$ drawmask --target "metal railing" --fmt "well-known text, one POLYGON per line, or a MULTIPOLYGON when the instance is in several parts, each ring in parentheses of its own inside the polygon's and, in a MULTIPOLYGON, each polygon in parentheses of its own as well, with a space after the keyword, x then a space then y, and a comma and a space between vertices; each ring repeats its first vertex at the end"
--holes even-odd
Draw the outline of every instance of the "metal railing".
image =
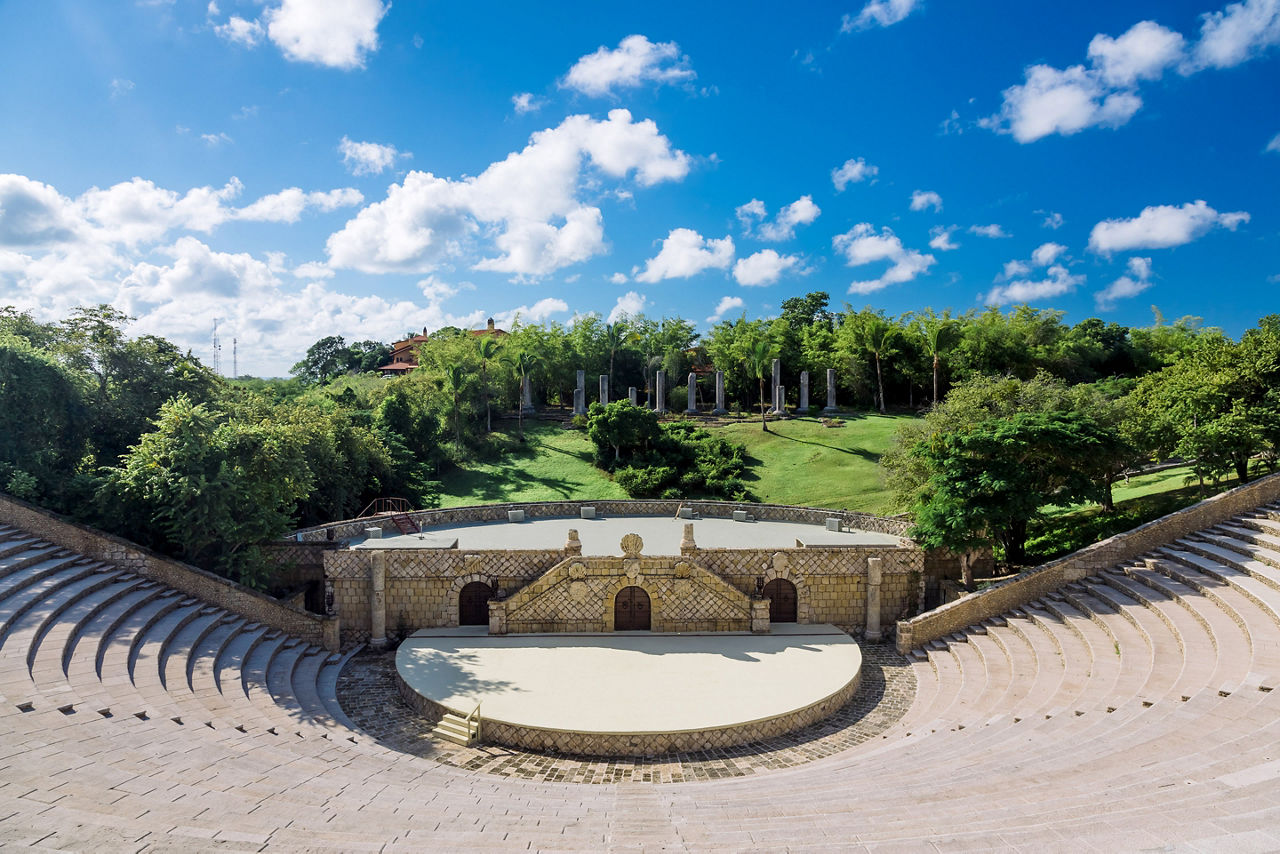
POLYGON ((406 498, 389 497, 373 499, 356 518, 363 518, 391 513, 409 513, 413 511, 410 503, 406 498))
POLYGON ((480 709, 481 705, 479 702, 474 710, 465 718, 465 722, 467 729, 469 742, 475 743, 481 741, 481 733, 482 719, 480 715, 480 709), (473 728, 473 719, 474 721, 474 731, 473 728))

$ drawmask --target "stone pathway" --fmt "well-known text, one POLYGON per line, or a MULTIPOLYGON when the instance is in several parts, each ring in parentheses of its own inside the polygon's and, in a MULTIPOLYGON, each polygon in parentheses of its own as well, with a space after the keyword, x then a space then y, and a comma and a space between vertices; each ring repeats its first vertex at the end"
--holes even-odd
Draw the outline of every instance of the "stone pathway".
POLYGON ((887 644, 860 644, 863 657, 862 681, 856 696, 833 717, 785 736, 724 749, 634 758, 588 758, 528 752, 492 744, 468 748, 430 737, 433 721, 425 718, 402 701, 394 685, 395 653, 364 652, 350 659, 338 679, 338 700, 355 725, 386 747, 456 767, 516 779, 594 784, 631 782, 648 783, 674 783, 748 776, 800 765, 841 752, 880 736, 904 715, 915 693, 915 677, 906 659, 887 644))

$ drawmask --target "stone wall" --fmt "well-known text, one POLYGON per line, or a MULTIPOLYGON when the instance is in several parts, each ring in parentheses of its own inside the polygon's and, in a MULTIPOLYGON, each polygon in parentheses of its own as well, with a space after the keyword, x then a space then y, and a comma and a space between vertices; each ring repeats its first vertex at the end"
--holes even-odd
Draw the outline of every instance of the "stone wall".
POLYGON ((310 613, 217 575, 159 554, 134 543, 87 527, 7 495, 0 494, 0 522, 25 530, 65 549, 113 564, 164 584, 181 592, 333 651, 339 648, 338 619, 310 613))
POLYGON ((971 594, 910 620, 899 622, 897 628, 897 644, 901 653, 1026 604, 1064 585, 1139 556, 1194 532, 1213 526, 1241 513, 1280 499, 1280 474, 1275 474, 1220 494, 1124 533, 1119 534, 1054 561, 1026 571, 1008 580, 971 594))

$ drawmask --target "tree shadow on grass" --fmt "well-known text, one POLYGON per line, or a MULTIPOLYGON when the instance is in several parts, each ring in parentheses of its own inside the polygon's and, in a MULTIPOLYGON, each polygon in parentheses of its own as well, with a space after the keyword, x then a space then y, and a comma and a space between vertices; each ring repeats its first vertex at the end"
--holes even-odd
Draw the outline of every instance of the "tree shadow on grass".
POLYGON ((825 448, 837 452, 860 457, 874 463, 879 463, 881 455, 861 448, 845 448, 813 440, 805 439, 774 431, 774 435, 779 438, 794 442, 825 448))

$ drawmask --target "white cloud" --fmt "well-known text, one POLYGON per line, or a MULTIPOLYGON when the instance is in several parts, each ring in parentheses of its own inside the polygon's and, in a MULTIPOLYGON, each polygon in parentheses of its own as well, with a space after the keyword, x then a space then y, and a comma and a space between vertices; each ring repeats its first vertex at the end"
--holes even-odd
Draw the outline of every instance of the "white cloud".
POLYGON ((355 176, 378 174, 394 166, 399 158, 411 158, 413 153, 398 151, 394 145, 365 142, 357 142, 344 135, 337 148, 343 157, 343 165, 355 176))
POLYGON ((1003 278, 1008 279, 1029 274, 1033 268, 1029 263, 1019 260, 1012 260, 1005 263, 1001 276, 1003 278))
POLYGON ((86 226, 72 203, 51 186, 17 174, 0 174, 0 247, 31 248, 48 247, 77 241, 86 226))
POLYGON ((512 96, 511 100, 516 113, 522 115, 537 111, 543 106, 543 102, 535 98, 533 94, 528 92, 523 92, 512 96))
POLYGON ((626 274, 620 272, 616 272, 610 276, 609 280, 612 284, 619 285, 624 284, 629 280, 626 274))
POLYGON ((278 46, 288 60, 312 63, 345 70, 363 68, 368 54, 378 50, 377 26, 391 7, 378 0, 282 0, 281 6, 264 10, 263 17, 270 40, 278 46))
POLYGON ((1280 2, 1276 0, 1246 0, 1227 5, 1224 10, 1203 15, 1200 39, 1195 48, 1188 71, 1204 68, 1226 68, 1241 64, 1280 42, 1280 2))
POLYGON ((863 158, 846 160, 842 166, 832 170, 831 175, 833 184, 837 192, 842 192, 851 183, 859 183, 865 180, 874 179, 879 170, 877 166, 867 164, 863 158))
POLYGON ((493 314, 496 326, 508 328, 515 323, 517 317, 523 323, 540 323, 548 319, 554 314, 567 313, 569 309, 568 305, 563 299, 547 297, 537 301, 531 306, 523 305, 517 308, 493 314))
POLYGON ((201 139, 210 147, 218 147, 225 143, 233 143, 234 141, 229 135, 224 132, 210 133, 201 134, 201 139))
POLYGON ((1217 225, 1233 231, 1240 223, 1249 221, 1250 215, 1246 212, 1219 213, 1201 200, 1179 206, 1166 205, 1145 207, 1137 218, 1105 220, 1096 224, 1090 234, 1089 249, 1102 253, 1121 252, 1136 249, 1150 249, 1167 248, 1183 245, 1199 238, 1217 225))
POLYGON ((614 323, 621 319, 633 317, 641 313, 647 304, 647 300, 645 296, 635 291, 628 291, 627 293, 619 297, 607 318, 607 323, 614 323))
POLYGON ((293 187, 261 198, 236 212, 235 218, 244 220, 292 223, 297 222, 307 208, 328 212, 344 207, 359 205, 363 200, 363 195, 357 190, 350 188, 337 189, 326 192, 304 192, 299 188, 293 187))
POLYGON ((719 239, 705 239, 696 231, 684 227, 672 230, 663 241, 661 249, 656 256, 646 261, 644 270, 634 276, 636 281, 652 283, 671 278, 689 278, 708 269, 727 269, 733 261, 735 250, 733 239, 729 236, 719 239))
MULTIPOLYGON (((232 43, 251 48, 257 45, 266 32, 258 20, 250 21, 238 16, 231 16, 226 23, 214 26, 214 32, 220 37, 232 43)), ((210 15, 219 14, 215 5, 211 4, 209 11, 210 15)))
POLYGON ((706 323, 713 324, 720 322, 724 318, 727 313, 743 306, 745 301, 742 298, 734 296, 725 296, 720 299, 713 314, 706 318, 706 323))
POLYGON ((1086 279, 1084 275, 1071 275, 1063 265, 1053 265, 1048 270, 1047 277, 1041 281, 1018 280, 993 288, 984 298, 985 303, 991 305, 1007 304, 1013 302, 1025 302, 1059 296, 1073 290, 1086 279))
POLYGON ((940 251, 951 251, 959 248, 959 244, 953 243, 951 236, 958 226, 936 226, 930 229, 930 238, 929 246, 934 249, 940 251))
POLYGON ((873 225, 865 222, 856 225, 850 231, 833 238, 833 247, 845 256, 848 266, 855 267, 882 261, 890 262, 888 269, 877 279, 850 283, 849 293, 868 294, 893 284, 908 282, 927 271, 936 262, 933 256, 904 248, 900 239, 886 226, 877 234, 873 225))
POLYGON ((135 87, 134 82, 128 79, 116 78, 111 81, 110 87, 112 99, 120 98, 132 91, 135 87))
POLYGON ((1000 224, 990 224, 988 225, 976 225, 972 226, 968 229, 969 233, 979 236, 994 239, 1011 237, 1000 224))
POLYGON ((733 277, 742 286, 763 286, 773 284, 781 277, 782 273, 796 266, 800 259, 794 255, 781 256, 773 249, 766 249, 737 261, 733 268, 733 277))
POLYGON ((919 0, 869 0, 857 16, 843 15, 841 32, 846 33, 878 26, 887 27, 900 22, 920 6, 919 0))
POLYGON ((194 188, 181 195, 173 191, 158 187, 152 181, 136 178, 104 189, 93 187, 77 199, 76 206, 88 230, 98 240, 135 246, 141 243, 158 241, 172 230, 179 229, 208 232, 234 216, 234 209, 228 204, 242 193, 243 186, 238 179, 232 177, 221 189, 208 186, 194 188))
POLYGON ((1037 211, 1037 213, 1042 213, 1046 216, 1042 223, 1042 227, 1056 230, 1062 226, 1065 221, 1063 215, 1058 212, 1037 211))
POLYGON ((333 277, 334 273, 327 265, 322 262, 308 262, 298 266, 292 270, 292 274, 295 278, 316 280, 319 279, 329 279, 333 277))
POLYGON ((1031 258, 1034 265, 1038 267, 1045 267, 1054 263, 1067 249, 1064 245, 1052 242, 1046 242, 1035 249, 1032 254, 1031 258))
POLYGON ((1045 65, 1036 65, 1026 70, 1026 83, 1005 89, 1001 113, 979 122, 985 127, 1012 134, 1019 143, 1028 143, 1054 133, 1070 135, 1092 126, 1117 127, 1126 123, 1142 105, 1141 99, 1131 91, 1110 92, 1096 73, 1078 65, 1061 70, 1045 65))
POLYGON ((1273 137, 1267 145, 1264 150, 1268 152, 1275 152, 1280 153, 1280 132, 1274 137, 1273 137))
POLYGON ((1116 39, 1101 33, 1094 36, 1088 47, 1088 55, 1094 68, 1103 82, 1112 87, 1123 88, 1133 86, 1140 80, 1158 80, 1167 68, 1178 63, 1183 57, 1184 39, 1181 34, 1167 29, 1152 21, 1141 21, 1116 39))
POLYGON ((794 202, 783 207, 772 222, 766 222, 767 210, 763 202, 753 199, 735 210, 736 215, 743 224, 745 232, 762 240, 775 241, 784 241, 794 238, 796 226, 812 223, 822 212, 809 195, 804 195, 794 202), (758 228, 753 229, 753 225, 758 223, 758 228))
POLYGON ((1128 274, 1119 278, 1103 290, 1095 293, 1095 302, 1098 309, 1104 311, 1113 309, 1118 300, 1134 296, 1148 289, 1153 284, 1150 280, 1152 274, 1151 259, 1143 257, 1131 257, 1127 263, 1128 274))
POLYGON ((673 148, 651 120, 633 122, 628 110, 617 109, 601 122, 584 115, 568 116, 559 126, 534 133, 526 147, 487 167, 479 176, 455 180, 412 170, 400 184, 392 184, 385 200, 367 206, 327 241, 331 266, 371 272, 428 272, 452 258, 463 256, 475 241, 491 239, 499 254, 476 261, 474 268, 537 277, 605 251, 601 210, 579 199, 587 166, 612 179, 632 177, 641 187, 683 178, 689 170, 689 156, 673 148))
POLYGON ((645 36, 637 34, 625 37, 616 49, 611 50, 602 46, 594 53, 583 56, 573 65, 560 85, 591 96, 613 95, 615 89, 636 88, 648 82, 659 84, 675 84, 693 80, 697 76, 689 66, 689 58, 681 55, 676 42, 652 43, 645 36))
POLYGON ((911 196, 910 207, 911 211, 921 211, 932 208, 939 213, 942 209, 942 197, 936 192, 932 191, 914 190, 911 196))

